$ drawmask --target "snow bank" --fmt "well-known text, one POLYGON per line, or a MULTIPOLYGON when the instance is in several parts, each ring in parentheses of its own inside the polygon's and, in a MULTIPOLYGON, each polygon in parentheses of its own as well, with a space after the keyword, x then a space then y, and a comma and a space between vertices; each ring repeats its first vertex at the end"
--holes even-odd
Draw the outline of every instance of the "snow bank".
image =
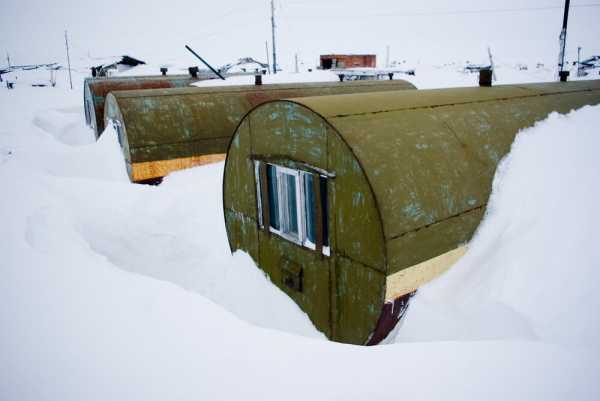
POLYGON ((600 107, 587 108, 565 117, 555 115, 519 137, 497 177, 488 214, 460 265, 416 295, 394 344, 377 347, 357 347, 324 341, 301 311, 260 273, 246 254, 229 255, 221 207, 222 163, 174 173, 158 188, 128 183, 115 135, 107 131, 99 143, 87 142, 93 133, 82 125, 81 92, 22 88, 0 92, 0 314, 0 392, 6 400, 66 400, 265 399, 422 400, 445 399, 532 400, 599 399, 598 372, 599 351, 593 340, 599 335, 597 237, 599 192, 595 186, 600 172, 594 153, 599 144, 594 131, 600 117, 600 107))
POLYGON ((418 341, 506 339, 524 339, 556 343, 565 346, 583 347, 600 357, 597 338, 600 333, 600 296, 598 292, 600 280, 600 251, 597 232, 600 225, 600 190, 597 185, 600 177, 600 164, 596 155, 600 145, 597 128, 600 117, 600 106, 584 108, 567 116, 553 114, 546 120, 518 135, 510 153, 500 165, 495 178, 492 195, 485 219, 471 243, 467 255, 442 278, 421 289, 412 302, 404 325, 395 341, 418 341))

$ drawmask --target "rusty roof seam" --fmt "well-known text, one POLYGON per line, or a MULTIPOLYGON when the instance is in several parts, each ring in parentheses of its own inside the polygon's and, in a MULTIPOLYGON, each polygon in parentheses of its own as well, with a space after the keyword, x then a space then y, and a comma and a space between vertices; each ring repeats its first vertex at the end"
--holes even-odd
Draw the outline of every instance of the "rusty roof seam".
POLYGON ((479 205, 475 207, 459 213, 449 216, 445 218, 416 228, 402 233, 385 239, 387 243, 388 242, 402 237, 408 234, 412 233, 428 228, 432 226, 446 221, 455 218, 460 217, 471 212, 484 208, 487 204, 487 202, 479 205))
POLYGON ((447 103, 431 105, 425 105, 409 107, 403 107, 395 109, 373 111, 349 114, 327 115, 323 116, 327 119, 338 119, 357 116, 362 116, 396 112, 403 111, 412 111, 430 108, 432 109, 441 107, 461 105, 472 104, 485 103, 518 99, 548 96, 586 92, 600 91, 600 89, 580 89, 580 90, 557 92, 547 93, 539 93, 524 95, 509 97, 485 99, 486 100, 479 100, 460 102, 447 103))

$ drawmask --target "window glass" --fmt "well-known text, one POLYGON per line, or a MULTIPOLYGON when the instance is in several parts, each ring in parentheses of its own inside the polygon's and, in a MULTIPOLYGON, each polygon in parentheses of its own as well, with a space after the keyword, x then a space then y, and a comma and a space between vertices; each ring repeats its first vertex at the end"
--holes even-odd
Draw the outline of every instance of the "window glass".
POLYGON ((277 178, 277 174, 276 167, 272 165, 267 165, 267 183, 268 187, 269 207, 269 218, 270 224, 274 229, 280 230, 279 207, 278 183, 277 178))
POLYGON ((285 187, 286 208, 282 211, 285 215, 286 219, 286 223, 285 232, 294 234, 298 236, 298 220, 297 199, 296 176, 284 173, 282 176, 284 183, 285 187))

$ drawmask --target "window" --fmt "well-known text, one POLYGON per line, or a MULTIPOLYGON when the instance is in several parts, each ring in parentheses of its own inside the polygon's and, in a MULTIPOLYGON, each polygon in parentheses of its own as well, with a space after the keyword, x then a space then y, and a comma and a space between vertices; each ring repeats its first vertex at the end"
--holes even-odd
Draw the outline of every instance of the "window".
POLYGON ((289 168, 269 163, 255 162, 260 226, 286 239, 311 249, 320 251, 329 256, 327 204, 327 178, 318 174, 289 168))

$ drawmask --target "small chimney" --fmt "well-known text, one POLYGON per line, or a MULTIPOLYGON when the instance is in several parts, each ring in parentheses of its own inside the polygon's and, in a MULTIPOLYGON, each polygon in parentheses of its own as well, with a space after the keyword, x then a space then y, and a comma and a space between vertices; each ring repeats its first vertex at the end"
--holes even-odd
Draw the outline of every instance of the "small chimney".
POLYGON ((161 66, 160 71, 163 76, 166 76, 168 71, 168 68, 164 67, 162 67, 161 66))
POLYGON ((190 67, 188 68, 189 74, 190 74, 192 78, 198 78, 198 76, 199 68, 196 66, 192 67, 190 67))
POLYGON ((570 72, 568 71, 561 71, 559 72, 560 82, 567 82, 568 77, 570 74, 570 72))
POLYGON ((257 74, 256 76, 255 74, 255 85, 262 85, 262 75, 257 74))
POLYGON ((484 87, 491 87, 492 85, 492 72, 493 72, 491 68, 488 68, 484 69, 480 69, 479 74, 479 86, 484 87))
POLYGON ((97 75, 97 68, 95 67, 91 67, 91 71, 92 77, 96 77, 97 75))

